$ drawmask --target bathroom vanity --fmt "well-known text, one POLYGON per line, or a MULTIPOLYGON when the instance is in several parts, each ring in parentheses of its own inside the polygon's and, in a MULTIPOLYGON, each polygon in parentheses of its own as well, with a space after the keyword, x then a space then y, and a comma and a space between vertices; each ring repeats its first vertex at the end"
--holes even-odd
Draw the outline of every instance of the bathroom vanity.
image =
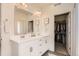
POLYGON ((11 44, 12 56, 40 56, 44 54, 48 49, 49 51, 49 45, 48 47, 49 43, 49 36, 47 35, 43 36, 38 36, 29 38, 25 37, 19 38, 19 35, 17 40, 17 36, 14 41, 14 38, 12 41, 11 39, 11 44))
POLYGON ((49 51, 49 34, 48 33, 49 29, 48 31, 49 23, 48 18, 46 18, 35 16, 31 13, 27 11, 17 8, 15 8, 15 14, 14 12, 15 16, 14 20, 15 18, 14 23, 14 37, 12 37, 10 41, 11 43, 11 55, 14 56, 40 56, 44 54, 48 49, 49 51))

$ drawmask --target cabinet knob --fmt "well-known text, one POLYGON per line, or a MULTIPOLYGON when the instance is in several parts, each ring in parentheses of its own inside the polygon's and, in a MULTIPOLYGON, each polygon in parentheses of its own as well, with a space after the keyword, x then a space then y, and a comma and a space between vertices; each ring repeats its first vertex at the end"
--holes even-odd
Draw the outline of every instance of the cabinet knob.
POLYGON ((42 46, 42 44, 39 45, 42 46))
POLYGON ((41 50, 40 53, 42 53, 41 50))
POLYGON ((31 48, 30 46, 30 52, 34 51, 33 50, 32 46, 31 48))
POLYGON ((41 42, 41 39, 40 40, 41 42))

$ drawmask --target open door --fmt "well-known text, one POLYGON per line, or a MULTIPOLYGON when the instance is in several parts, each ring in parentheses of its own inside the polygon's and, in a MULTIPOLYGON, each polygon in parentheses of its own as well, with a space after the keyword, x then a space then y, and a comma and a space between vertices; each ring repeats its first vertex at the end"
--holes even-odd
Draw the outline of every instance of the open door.
POLYGON ((55 18, 55 52, 58 53, 65 55, 71 55, 71 13, 63 13, 65 14, 56 15, 55 18))
POLYGON ((66 40, 67 44, 66 46, 67 50, 67 52, 68 52, 70 56, 71 54, 71 14, 70 11, 67 17, 67 24, 68 22, 67 27, 67 35, 66 33, 67 37, 67 42, 66 40))

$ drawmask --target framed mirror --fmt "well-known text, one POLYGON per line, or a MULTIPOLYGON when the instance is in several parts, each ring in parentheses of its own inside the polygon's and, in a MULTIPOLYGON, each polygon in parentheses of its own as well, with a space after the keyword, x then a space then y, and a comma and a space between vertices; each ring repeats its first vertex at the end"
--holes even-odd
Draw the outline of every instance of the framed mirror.
POLYGON ((15 14, 14 21, 14 25, 15 35, 20 35, 29 33, 28 32, 28 19, 29 13, 23 10, 16 8, 15 9, 15 13, 14 16, 15 14))
POLYGON ((16 22, 16 27, 15 25, 16 29, 16 34, 26 34, 27 30, 26 32, 27 28, 26 27, 27 23, 26 25, 26 20, 20 20, 16 22))
POLYGON ((20 9, 16 7, 15 7, 14 20, 14 29, 15 35, 22 35, 32 33, 34 31, 33 24, 34 22, 31 18, 32 14, 29 12, 22 9, 20 9))

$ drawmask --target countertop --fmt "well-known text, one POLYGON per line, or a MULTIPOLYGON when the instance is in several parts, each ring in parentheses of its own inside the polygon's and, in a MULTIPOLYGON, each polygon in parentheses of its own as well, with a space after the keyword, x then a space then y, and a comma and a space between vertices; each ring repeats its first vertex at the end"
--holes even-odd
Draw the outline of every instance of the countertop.
POLYGON ((50 36, 48 35, 41 35, 32 37, 28 37, 25 35, 17 35, 10 39, 10 40, 15 42, 18 43, 22 43, 27 41, 31 41, 36 39, 40 39, 41 37, 50 36))

